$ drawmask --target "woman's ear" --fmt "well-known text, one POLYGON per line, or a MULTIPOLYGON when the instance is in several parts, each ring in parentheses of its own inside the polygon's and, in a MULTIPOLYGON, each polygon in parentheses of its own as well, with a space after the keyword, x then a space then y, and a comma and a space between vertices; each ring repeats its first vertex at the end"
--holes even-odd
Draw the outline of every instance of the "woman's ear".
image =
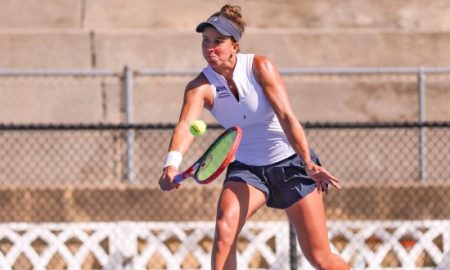
POLYGON ((239 52, 240 48, 240 44, 238 42, 234 42, 234 48, 236 52, 239 52))

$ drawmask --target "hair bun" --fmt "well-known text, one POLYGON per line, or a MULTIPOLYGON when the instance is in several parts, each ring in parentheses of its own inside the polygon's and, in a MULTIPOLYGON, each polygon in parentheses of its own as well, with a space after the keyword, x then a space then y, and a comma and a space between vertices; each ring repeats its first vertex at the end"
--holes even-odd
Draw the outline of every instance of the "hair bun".
POLYGON ((235 6, 229 5, 227 4, 222 7, 220 11, 221 15, 225 15, 226 16, 242 18, 241 9, 241 7, 239 6, 235 6))
POLYGON ((224 17, 230 20, 238 26, 241 36, 245 30, 246 24, 241 13, 241 7, 236 5, 232 5, 226 4, 220 9, 221 10, 212 16, 219 15, 224 17))

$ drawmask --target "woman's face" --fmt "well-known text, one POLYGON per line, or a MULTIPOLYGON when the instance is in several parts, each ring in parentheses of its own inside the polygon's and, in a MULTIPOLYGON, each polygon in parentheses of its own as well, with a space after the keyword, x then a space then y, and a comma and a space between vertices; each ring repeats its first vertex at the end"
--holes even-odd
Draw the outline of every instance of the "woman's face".
POLYGON ((231 37, 225 36, 219 33, 215 28, 211 26, 204 29, 203 33, 202 46, 202 52, 205 59, 211 67, 220 67, 227 66, 232 58, 237 52, 239 47, 239 44, 233 41, 231 37))

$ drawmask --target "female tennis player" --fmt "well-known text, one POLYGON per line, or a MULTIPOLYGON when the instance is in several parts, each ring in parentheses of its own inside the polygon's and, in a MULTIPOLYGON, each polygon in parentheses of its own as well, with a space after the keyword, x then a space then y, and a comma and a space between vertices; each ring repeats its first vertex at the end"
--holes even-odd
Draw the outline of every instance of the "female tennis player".
POLYGON ((340 190, 340 180, 330 174, 320 163, 316 155, 310 149, 302 127, 292 110, 284 83, 275 65, 264 56, 239 53, 239 42, 246 27, 239 6, 225 5, 205 21, 197 26, 196 31, 202 34, 202 53, 208 65, 186 86, 183 103, 179 120, 173 132, 163 172, 159 182, 161 189, 166 192, 179 186, 174 180, 183 155, 191 144, 193 136, 189 134, 189 124, 199 117, 203 108, 207 108, 223 127, 239 126, 242 130, 242 139, 236 154, 236 160, 229 165, 217 208, 215 235, 212 253, 212 269, 236 269, 236 243, 238 236, 246 221, 263 205, 284 210, 296 230, 299 243, 303 253, 312 265, 319 269, 349 269, 348 265, 330 250, 323 200, 323 194, 327 192, 329 184, 340 190))

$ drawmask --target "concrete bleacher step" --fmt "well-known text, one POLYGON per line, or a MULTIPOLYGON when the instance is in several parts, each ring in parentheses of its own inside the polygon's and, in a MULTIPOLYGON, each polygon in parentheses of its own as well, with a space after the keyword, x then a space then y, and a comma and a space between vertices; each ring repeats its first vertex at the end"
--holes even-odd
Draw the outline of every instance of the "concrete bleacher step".
POLYGON ((193 0, 178 1, 178 0, 153 1, 141 0, 125 2, 121 0, 102 0, 98 1, 86 0, 44 0, 39 2, 6 0, 0 2, 0 29, 33 29, 40 28, 63 29, 134 29, 138 28, 149 29, 192 29, 199 21, 204 19, 217 10, 223 5, 229 3, 241 6, 244 17, 251 28, 298 28, 321 29, 363 28, 386 29, 424 30, 450 30, 450 3, 445 0, 437 0, 430 2, 421 0, 373 1, 369 0, 351 1, 338 1, 330 0, 320 1, 298 0, 260 0, 256 1, 240 0, 231 1, 221 0, 215 1, 193 0))
MULTIPOLYGON (((409 74, 343 75, 284 75, 284 80, 290 95, 293 111, 301 121, 330 121, 335 122, 348 121, 417 121, 419 116, 419 74, 409 74)), ((0 123, 121 123, 125 118, 122 73, 118 71, 117 75, 111 77, 33 76, 0 77, 0 118, 0 123)), ((185 86, 194 75, 162 76, 151 76, 138 75, 133 78, 133 97, 131 106, 132 118, 135 123, 175 123, 178 119, 185 86)), ((425 81, 426 91, 424 99, 426 120, 435 121, 447 121, 450 116, 450 107, 446 105, 450 97, 448 87, 450 80, 450 74, 427 74, 425 81)), ((201 118, 210 123, 215 122, 206 110, 201 118)))
MULTIPOLYGON (((179 30, 111 31, 99 31, 92 34, 81 30, 79 31, 37 31, 32 33, 14 32, 0 32, 0 67, 6 68, 107 68, 121 70, 125 64, 135 68, 165 68, 169 69, 186 68, 201 68, 204 64, 200 48, 200 35, 193 31, 179 30)), ((363 30, 341 31, 319 31, 264 29, 256 29, 247 31, 241 43, 241 51, 266 55, 273 60, 281 67, 304 67, 343 66, 348 67, 369 66, 450 66, 450 57, 448 53, 450 41, 450 32, 384 31, 363 30)))

